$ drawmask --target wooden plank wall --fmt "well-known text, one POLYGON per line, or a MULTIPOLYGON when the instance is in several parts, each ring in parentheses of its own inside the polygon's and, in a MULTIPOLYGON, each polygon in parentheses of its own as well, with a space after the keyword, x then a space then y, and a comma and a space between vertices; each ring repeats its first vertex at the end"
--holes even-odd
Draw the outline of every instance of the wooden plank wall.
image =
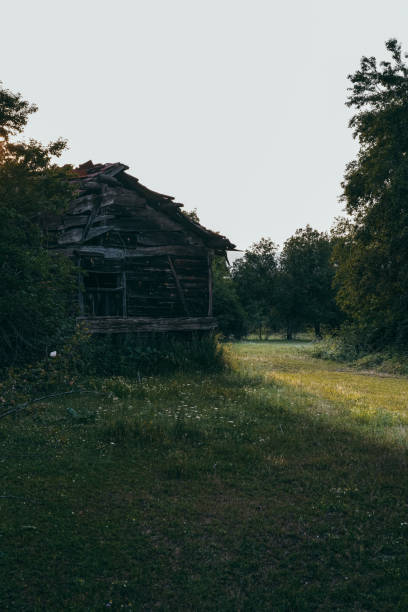
POLYGON ((182 331, 209 331, 217 328, 217 323, 215 319, 211 317, 188 317, 166 318, 155 318, 149 317, 127 318, 96 317, 98 318, 79 318, 78 321, 83 322, 90 333, 132 333, 182 331))
MULTIPOLYGON (((94 274, 117 274, 118 286, 123 287, 123 316, 135 317, 146 316, 154 317, 207 316, 209 312, 209 289, 208 262, 207 257, 183 257, 172 255, 158 255, 150 257, 106 258, 99 256, 83 256, 81 258, 81 265, 85 271, 85 285, 92 285, 90 276, 94 274)), ((85 314, 94 315, 89 310, 85 314)))
POLYGON ((212 303, 211 250, 198 233, 164 213, 160 208, 165 202, 160 201, 160 205, 151 205, 125 182, 126 187, 116 179, 109 180, 101 175, 97 180, 81 182, 78 198, 73 203, 68 213, 50 229, 50 241, 54 240, 59 251, 75 257, 84 273, 81 278, 86 290, 79 298, 80 309, 85 316, 144 317, 157 318, 212 317, 212 303), (100 275, 99 281, 94 275, 100 275))

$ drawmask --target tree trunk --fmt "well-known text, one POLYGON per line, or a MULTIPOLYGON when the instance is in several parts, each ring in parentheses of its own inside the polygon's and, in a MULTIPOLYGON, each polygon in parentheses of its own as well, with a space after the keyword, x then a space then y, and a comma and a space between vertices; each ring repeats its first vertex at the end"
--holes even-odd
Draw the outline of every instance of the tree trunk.
POLYGON ((292 340, 293 338, 293 334, 292 329, 289 325, 287 328, 286 335, 287 340, 292 340))
POLYGON ((322 337, 321 331, 320 322, 315 322, 314 325, 314 329, 316 338, 321 339, 322 337))

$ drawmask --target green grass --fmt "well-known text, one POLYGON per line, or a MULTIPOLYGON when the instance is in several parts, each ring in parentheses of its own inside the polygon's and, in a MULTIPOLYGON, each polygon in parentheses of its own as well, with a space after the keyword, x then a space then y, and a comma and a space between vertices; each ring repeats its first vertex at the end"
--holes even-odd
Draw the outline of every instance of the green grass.
POLYGON ((408 380, 359 373, 331 362, 312 359, 307 343, 248 342, 230 347, 237 360, 237 371, 209 375, 201 374, 131 380, 118 378, 99 381, 106 395, 72 396, 35 405, 22 416, 0 420, 0 608, 14 610, 258 610, 404 610, 408 608, 408 482, 405 476, 407 459, 408 380))
POLYGON ((245 364, 248 370, 263 375, 281 388, 283 394, 289 392, 291 397, 295 397, 297 405, 314 414, 329 417, 331 426, 336 421, 337 425, 353 429, 358 424, 360 434, 364 433, 365 438, 376 437, 381 441, 386 439, 396 443, 404 441, 408 431, 408 382, 406 378, 385 375, 370 371, 359 371, 336 362, 324 361, 312 357, 312 345, 308 344, 276 342, 273 347, 266 345, 253 347, 249 344, 242 344, 236 348, 241 360, 241 364, 245 364), (273 357, 271 362, 271 350, 273 357))

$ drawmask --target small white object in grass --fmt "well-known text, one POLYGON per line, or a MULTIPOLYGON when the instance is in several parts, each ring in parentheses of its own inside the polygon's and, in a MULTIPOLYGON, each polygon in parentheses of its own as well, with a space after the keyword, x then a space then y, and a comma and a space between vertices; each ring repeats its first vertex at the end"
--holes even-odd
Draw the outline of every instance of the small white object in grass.
POLYGON ((53 352, 50 352, 49 356, 53 358, 55 358, 57 356, 57 352, 55 351, 51 351, 53 352))

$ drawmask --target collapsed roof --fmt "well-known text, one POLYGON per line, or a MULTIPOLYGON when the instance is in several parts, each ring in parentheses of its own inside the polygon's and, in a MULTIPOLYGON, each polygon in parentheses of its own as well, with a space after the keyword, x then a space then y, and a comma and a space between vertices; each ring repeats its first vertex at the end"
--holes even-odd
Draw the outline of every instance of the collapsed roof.
POLYGON ((133 226, 138 217, 146 215, 146 209, 153 209, 162 220, 163 230, 174 228, 176 223, 179 229, 191 235, 208 248, 223 252, 235 249, 235 245, 219 233, 211 231, 195 221, 181 211, 182 204, 174 202, 174 198, 151 190, 140 183, 138 179, 127 173, 128 167, 121 163, 93 164, 91 160, 74 169, 73 182, 77 190, 77 196, 58 224, 49 229, 57 231, 57 247, 66 249, 94 242, 96 238, 114 230, 125 229, 123 211, 133 220, 133 226), (122 225, 115 227, 115 221, 118 217, 122 217, 122 225), (116 213, 119 206, 120 214, 116 213))

